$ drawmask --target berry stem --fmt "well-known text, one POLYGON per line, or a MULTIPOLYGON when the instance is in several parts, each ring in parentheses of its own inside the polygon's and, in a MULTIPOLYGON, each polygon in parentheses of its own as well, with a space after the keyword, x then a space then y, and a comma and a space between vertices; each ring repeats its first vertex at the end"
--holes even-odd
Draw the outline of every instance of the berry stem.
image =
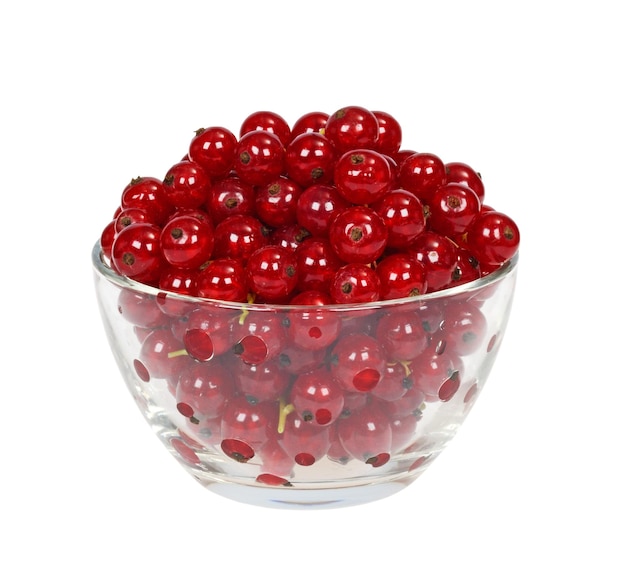
POLYGON ((280 434, 284 433, 286 421, 286 417, 295 409, 293 404, 286 404, 285 400, 281 397, 279 401, 279 419, 277 428, 277 432, 280 434))

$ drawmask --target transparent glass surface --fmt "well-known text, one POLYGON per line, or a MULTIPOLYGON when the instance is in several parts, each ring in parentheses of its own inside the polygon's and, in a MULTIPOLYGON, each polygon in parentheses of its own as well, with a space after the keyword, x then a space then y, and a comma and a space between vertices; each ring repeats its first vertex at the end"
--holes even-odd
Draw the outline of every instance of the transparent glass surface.
POLYGON ((133 400, 162 443, 192 476, 209 490, 238 501, 271 507, 314 508, 355 505, 387 497, 413 482, 439 455, 463 423, 486 382, 504 336, 514 294, 517 257, 486 278, 441 292, 410 298, 356 306, 270 306, 222 302, 177 295, 149 287, 117 275, 103 260, 98 242, 92 252, 96 295, 109 344, 133 400))

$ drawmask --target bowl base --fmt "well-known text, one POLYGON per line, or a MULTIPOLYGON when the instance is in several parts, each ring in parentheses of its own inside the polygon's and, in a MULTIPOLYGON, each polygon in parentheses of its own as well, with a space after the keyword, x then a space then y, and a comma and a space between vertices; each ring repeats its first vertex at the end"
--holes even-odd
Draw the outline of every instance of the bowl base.
POLYGON ((417 477, 408 477, 404 475, 399 479, 353 486, 333 488, 309 489, 282 487, 245 486, 240 483, 218 482, 195 477, 206 489, 228 499, 247 504, 267 508, 306 510, 338 508, 361 505, 386 498, 406 488, 417 477))

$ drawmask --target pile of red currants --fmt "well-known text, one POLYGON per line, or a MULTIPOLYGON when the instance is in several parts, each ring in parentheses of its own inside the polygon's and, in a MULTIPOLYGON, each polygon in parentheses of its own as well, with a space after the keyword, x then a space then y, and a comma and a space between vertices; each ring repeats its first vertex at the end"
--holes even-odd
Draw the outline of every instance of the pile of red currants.
MULTIPOLYGON (((202 465, 202 451, 211 447, 238 463, 259 462, 257 483, 290 486, 294 466, 308 467, 323 458, 343 464, 353 460, 379 468, 415 440, 417 425, 427 403, 451 401, 464 382, 464 360, 480 349, 487 354, 494 346, 482 308, 489 293, 421 302, 421 296, 475 281, 496 271, 518 252, 519 230, 512 218, 484 204, 484 185, 478 172, 463 162, 445 162, 434 154, 403 149, 400 123, 389 114, 349 105, 331 114, 312 112, 302 116, 291 126, 278 114, 266 111, 255 112, 244 120, 237 135, 222 126, 197 130, 183 159, 171 166, 163 178, 137 177, 123 191, 119 207, 101 234, 102 257, 115 273, 152 288, 157 295, 130 288, 119 291, 118 312, 132 326, 140 348, 132 363, 140 382, 164 379, 186 428, 172 444, 188 464, 202 465)), ((477 387, 469 381, 463 400, 469 401, 477 387)))

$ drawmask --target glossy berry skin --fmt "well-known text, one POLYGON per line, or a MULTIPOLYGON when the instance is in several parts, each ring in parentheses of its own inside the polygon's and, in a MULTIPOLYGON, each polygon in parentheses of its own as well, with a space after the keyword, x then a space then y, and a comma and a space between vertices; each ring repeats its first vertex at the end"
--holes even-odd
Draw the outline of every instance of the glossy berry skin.
POLYGON ((192 161, 184 160, 171 166, 167 172, 163 180, 163 184, 167 201, 176 208, 197 208, 205 204, 210 186, 211 182, 209 176, 200 165, 192 161))
POLYGON ((427 289, 427 281, 426 270, 423 264, 416 259, 416 258, 402 252, 386 255, 376 266, 376 273, 380 282, 380 300, 387 300, 396 299, 420 295, 426 293, 427 289))
POLYGON ((254 130, 246 133, 239 139, 234 167, 236 174, 245 182, 254 186, 259 186, 267 184, 272 180, 280 176, 284 170, 284 158, 285 152, 283 144, 277 136, 267 131, 254 130))
POLYGON ((314 184, 324 184, 332 182, 336 155, 334 147, 325 136, 317 132, 307 132, 299 135, 292 140, 286 149, 285 163, 287 176, 305 188, 314 184))
POLYGON ((426 229, 426 220, 422 203, 415 195, 403 189, 394 189, 385 194, 381 199, 372 206, 383 219, 387 227, 388 232, 387 245, 393 249, 403 249, 411 245, 414 240, 426 229))
POLYGON ((448 183, 458 183, 465 184, 475 192, 482 204, 485 197, 485 188, 480 174, 467 164, 462 162, 450 162, 445 163, 446 181, 448 183))
POLYGON ((427 292, 432 292, 441 290, 450 285, 453 279, 454 274, 458 259, 458 247, 451 239, 444 235, 430 231, 425 231, 417 238, 408 251, 408 254, 412 256, 423 265, 426 271, 427 292))
POLYGON ((361 333, 353 333, 341 337, 333 349, 331 360, 331 372, 345 390, 355 392, 369 392, 379 383, 384 373, 386 360, 384 350, 380 344, 374 337, 361 333))
POLYGON ((213 223, 217 224, 228 217, 237 214, 254 215, 255 211, 255 191, 253 187, 236 177, 226 177, 215 182, 209 190, 205 207, 213 223))
POLYGON ((277 137, 281 142, 283 146, 287 146, 292 139, 291 130, 286 120, 281 116, 275 112, 262 110, 251 113, 241 124, 239 133, 240 137, 252 131, 263 131, 271 133, 277 137))
POLYGON ((333 218, 329 228, 329 239, 337 255, 346 263, 358 262, 368 264, 373 262, 382 255, 387 245, 388 230, 384 220, 376 211, 369 207, 357 205, 344 209, 333 218))
POLYGON ((496 211, 487 211, 480 214, 469 228, 467 232, 466 246, 478 260, 483 270, 495 267, 512 258, 518 251, 520 240, 520 233, 517 225, 509 215, 496 211))
POLYGON ((342 154, 353 149, 362 148, 375 149, 377 144, 379 127, 376 117, 370 110, 359 106, 348 106, 338 110, 329 116, 325 128, 325 136, 333 143, 338 154, 342 154))
POLYGON ((485 315, 477 305, 471 302, 465 301, 461 302, 453 302, 445 306, 441 330, 441 336, 446 342, 446 351, 451 351, 460 356, 469 355, 478 350, 485 340, 488 326, 485 315))
POLYGON ((207 266, 203 268, 197 273, 195 281, 195 295, 200 297, 218 300, 237 302, 246 302, 248 293, 247 280, 244 263, 239 259, 233 258, 219 258, 211 261, 207 266))
POLYGON ((287 330, 280 315, 270 312, 262 317, 259 313, 244 315, 233 324, 233 335, 236 340, 235 353, 241 360, 249 364, 259 364, 277 357, 286 346, 287 336, 287 330))
POLYGON ((327 294, 315 291, 304 291, 292 298, 289 303, 296 305, 305 304, 311 308, 306 310, 294 309, 289 315, 289 337, 292 344, 304 349, 314 351, 322 350, 328 347, 337 340, 341 330, 341 316, 336 312, 324 310, 324 306, 333 303, 332 298, 327 294))
POLYGON ((298 287, 301 291, 314 290, 328 292, 330 284, 336 272, 344 264, 336 254, 330 243, 327 239, 320 239, 312 238, 302 243, 296 251, 298 268, 298 287))
POLYGON ((265 301, 270 302, 281 301, 288 297, 296 287, 298 279, 297 272, 297 257, 293 251, 277 245, 267 245, 256 250, 252 253, 246 266, 247 280, 251 291, 265 301))
POLYGON ((418 152, 406 158, 402 163, 399 170, 398 179, 398 183, 402 188, 411 192, 427 205, 432 198, 433 193, 446 182, 446 175, 445 166, 441 158, 431 153, 426 153, 418 152))
POLYGON ((291 130, 292 134, 292 140, 302 133, 309 133, 313 132, 318 133, 322 133, 326 126, 329 115, 325 112, 313 111, 314 112, 309 112, 299 117, 294 123, 291 130))
POLYGON ((476 193, 466 185, 459 183, 447 183, 435 191, 429 204, 429 212, 428 225, 431 230, 452 237, 457 237, 463 235, 479 214, 481 209, 480 201, 476 193))
POLYGON ((269 243, 269 231, 256 217, 249 215, 232 215, 215 226, 215 239, 213 256, 216 258, 233 258, 240 259, 245 261, 256 249, 269 243))
POLYGON ((183 371, 179 377, 176 389, 176 408, 185 417, 198 421, 202 419, 219 417, 223 412, 228 399, 232 397, 235 390, 230 372, 218 361, 198 363, 183 371))
POLYGON ((137 208, 146 212, 151 220, 156 224, 161 224, 169 215, 173 211, 173 206, 166 200, 166 193, 162 181, 153 177, 138 177, 133 179, 123 190, 121 200, 121 208, 137 208))
POLYGON ((279 436, 278 441, 280 445, 290 458, 294 460, 296 464, 303 466, 310 466, 324 457, 330 447, 330 436, 329 427, 304 421, 301 417, 292 413, 287 416, 284 430, 279 436))
POLYGON ((290 390, 289 402, 294 406, 296 414, 305 422, 324 426, 336 421, 341 415, 344 405, 344 394, 343 390, 332 376, 326 367, 320 367, 312 371, 301 374, 295 380, 290 390))
POLYGON ((346 418, 338 420, 337 433, 343 447, 352 457, 375 467, 382 466, 389 460, 392 441, 392 431, 390 421, 379 401, 371 401, 367 406, 356 411, 346 418))
MULTIPOLYGON (((208 306, 195 306, 180 322, 178 327, 172 328, 172 332, 180 338, 190 356, 199 361, 208 361, 231 350, 235 341, 233 332, 236 315, 216 310, 208 306)), ((226 368, 229 364, 224 364, 226 368)))
POLYGON ((266 225, 274 228, 293 224, 297 222, 296 215, 297 202, 302 192, 300 185, 291 179, 286 177, 280 177, 257 189, 255 200, 255 208, 256 216, 266 225))
POLYGON ((309 231, 297 223, 293 223, 274 228, 269 235, 269 243, 275 245, 281 246, 290 250, 295 251, 304 243, 307 241, 310 236, 309 231))
POLYGON ((224 176, 229 173, 232 168, 234 162, 237 146, 237 140, 234 134, 229 130, 223 127, 210 127, 197 130, 195 136, 191 141, 189 146, 188 155, 190 160, 200 165, 210 178, 216 178, 224 176))
POLYGON ((117 272, 124 276, 149 284, 158 283, 162 262, 160 248, 160 242, 161 228, 155 224, 147 223, 136 223, 128 226, 118 233, 112 245, 111 256, 112 263, 117 272))
POLYGON ((374 110, 372 112, 375 116, 378 122, 378 134, 376 150, 380 153, 392 156, 400 150, 402 139, 402 129, 397 119, 387 112, 374 110))
POLYGON ((163 257, 170 265, 181 268, 192 269, 198 268, 211 259, 214 245, 214 231, 211 224, 196 217, 188 215, 181 215, 172 218, 163 228, 160 237, 160 246, 163 257))
POLYGON ((298 223, 309 231, 312 236, 317 237, 328 237, 330 222, 336 214, 350 206, 352 204, 341 195, 333 185, 315 184, 305 189, 301 195, 296 208, 296 215, 298 223))
POLYGON ((365 205, 373 203, 382 198, 390 189, 392 178, 392 173, 388 162, 383 155, 373 150, 367 149, 355 149, 344 154, 337 160, 334 170, 334 182, 339 193, 346 199, 354 204, 365 205))
POLYGON ((147 211, 136 207, 129 207, 121 210, 114 220, 115 220, 114 228, 116 233, 117 233, 127 226, 138 222, 147 223, 154 223, 147 211))
POLYGON ((429 338, 423 327, 420 317, 415 311, 389 311, 379 320, 376 330, 376 338, 382 346, 389 361, 410 361, 417 358, 429 344, 429 338))
POLYGON ((240 359, 234 370, 234 377, 237 390, 244 395, 249 402, 254 404, 264 401, 277 401, 284 394, 288 387, 291 379, 289 375, 280 365, 279 361, 275 359, 273 360, 268 360, 260 364, 248 364, 240 359))
POLYGON ((380 300, 381 296, 381 291, 380 280, 375 270, 366 264, 360 263, 349 263, 340 267, 333 277, 329 285, 329 293, 334 303, 339 304, 353 304, 374 302, 380 300))

